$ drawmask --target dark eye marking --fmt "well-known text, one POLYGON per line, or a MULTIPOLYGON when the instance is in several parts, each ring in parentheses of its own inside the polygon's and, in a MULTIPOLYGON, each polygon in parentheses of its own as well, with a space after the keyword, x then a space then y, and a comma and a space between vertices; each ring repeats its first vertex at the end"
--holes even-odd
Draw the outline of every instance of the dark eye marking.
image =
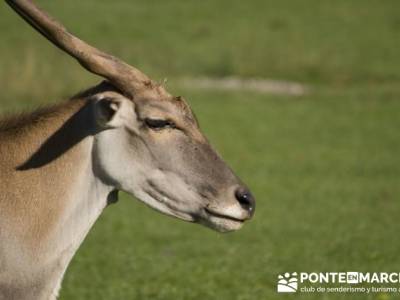
POLYGON ((172 121, 168 120, 158 119, 154 119, 146 118, 145 121, 146 126, 154 130, 159 130, 167 128, 176 128, 176 126, 172 121))

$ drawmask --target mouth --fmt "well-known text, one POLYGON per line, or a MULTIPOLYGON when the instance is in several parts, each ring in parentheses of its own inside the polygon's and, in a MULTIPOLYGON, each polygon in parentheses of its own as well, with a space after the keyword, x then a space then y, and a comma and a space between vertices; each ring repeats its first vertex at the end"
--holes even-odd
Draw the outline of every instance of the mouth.
POLYGON ((214 217, 227 220, 243 223, 245 222, 245 219, 241 219, 237 218, 217 212, 206 207, 204 209, 206 213, 207 214, 213 217, 214 217))
POLYGON ((245 219, 241 219, 212 210, 208 208, 203 208, 203 216, 205 216, 198 221, 208 227, 219 232, 223 233, 230 232, 238 230, 244 225, 245 219))

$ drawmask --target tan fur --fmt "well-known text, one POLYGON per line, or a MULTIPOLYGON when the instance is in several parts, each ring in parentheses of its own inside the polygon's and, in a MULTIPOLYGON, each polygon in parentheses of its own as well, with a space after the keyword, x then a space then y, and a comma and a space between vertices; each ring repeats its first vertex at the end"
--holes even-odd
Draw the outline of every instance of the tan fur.
MULTIPOLYGON (((90 151, 87 147, 87 142, 83 141, 73 147, 50 163, 40 168, 34 168, 26 170, 17 170, 19 166, 23 165, 60 127, 86 103, 83 101, 70 101, 40 113, 34 114, 30 119, 19 116, 20 120, 6 120, 0 127, 0 188, 1 192, 0 197, 0 299, 25 299, 24 286, 22 282, 33 290, 31 295, 35 295, 35 289, 40 296, 46 289, 40 285, 50 281, 54 274, 63 271, 48 269, 45 273, 39 269, 35 274, 36 263, 40 264, 52 259, 49 254, 53 247, 52 240, 62 217, 74 191, 71 187, 80 179, 79 173, 82 172, 78 162, 83 162, 90 158, 90 151), (29 284, 29 278, 37 276, 33 282, 29 284), (20 266, 16 268, 11 266, 15 263, 20 266)), ((43 299, 50 299, 50 294, 45 294, 43 299)))
POLYGON ((77 170, 71 167, 71 163, 81 155, 78 147, 74 148, 56 161, 41 168, 23 171, 15 171, 18 167, 28 160, 46 139, 62 126, 65 121, 83 105, 83 101, 71 101, 65 104, 54 107, 53 111, 45 113, 29 124, 23 124, 19 127, 11 129, 0 129, 0 170, 0 189, 5 192, 0 195, 0 210, 3 216, 2 221, 6 215, 9 224, 18 230, 18 234, 23 240, 39 243, 48 235, 48 231, 53 227, 63 207, 63 199, 58 199, 59 195, 68 195, 68 187, 76 174, 70 173, 77 170), (24 215, 20 212, 30 212, 24 215), (20 217, 24 218, 22 223, 20 217))

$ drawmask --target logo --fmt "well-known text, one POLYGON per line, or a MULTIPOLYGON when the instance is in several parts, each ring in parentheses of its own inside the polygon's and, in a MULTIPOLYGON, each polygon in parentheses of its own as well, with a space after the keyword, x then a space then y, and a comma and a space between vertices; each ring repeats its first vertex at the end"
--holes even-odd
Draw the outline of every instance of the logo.
POLYGON ((394 286, 389 286, 389 284, 393 284, 398 285, 400 282, 400 272, 394 272, 390 273, 384 272, 314 272, 309 273, 305 272, 286 272, 278 276, 277 289, 277 293, 293 293, 297 292, 302 293, 364 293, 368 294, 373 293, 396 293, 400 294, 400 287, 394 286))
POLYGON ((279 275, 278 277, 277 292, 280 293, 292 293, 296 292, 298 288, 298 283, 297 274, 298 273, 295 272, 291 273, 286 273, 283 275, 279 275))

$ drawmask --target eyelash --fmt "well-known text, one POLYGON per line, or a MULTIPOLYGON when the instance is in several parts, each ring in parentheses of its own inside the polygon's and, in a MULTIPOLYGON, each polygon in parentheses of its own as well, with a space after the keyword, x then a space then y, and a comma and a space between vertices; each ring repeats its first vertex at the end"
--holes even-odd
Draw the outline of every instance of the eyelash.
POLYGON ((176 128, 176 126, 172 121, 159 119, 152 119, 146 118, 145 121, 146 126, 154 130, 161 130, 167 128, 176 128))

